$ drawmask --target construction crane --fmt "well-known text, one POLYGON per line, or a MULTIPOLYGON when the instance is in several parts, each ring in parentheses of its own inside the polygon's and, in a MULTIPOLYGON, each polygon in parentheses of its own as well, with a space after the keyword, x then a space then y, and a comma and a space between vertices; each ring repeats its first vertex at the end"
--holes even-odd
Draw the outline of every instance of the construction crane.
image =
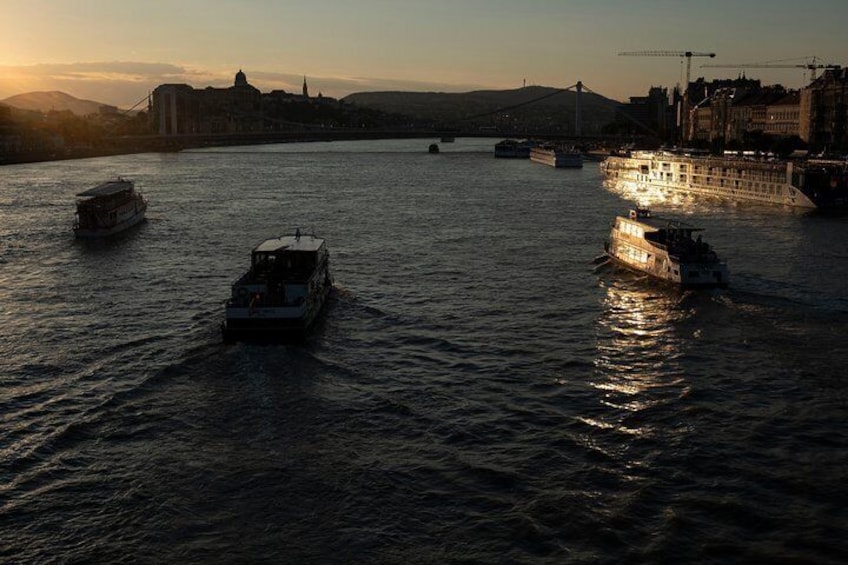
POLYGON ((817 57, 809 57, 810 62, 802 64, 791 64, 781 62, 787 60, 770 61, 758 63, 722 64, 708 64, 702 65, 702 67, 723 68, 734 68, 738 69, 751 68, 802 68, 810 71, 810 81, 816 80, 816 69, 840 69, 841 65, 825 64, 820 64, 816 62, 817 57))
POLYGON ((681 130, 682 138, 685 139, 688 134, 689 114, 690 110, 689 97, 689 91, 691 64, 692 57, 705 57, 714 58, 717 54, 708 52, 679 51, 661 50, 651 50, 647 51, 619 52, 618 56, 644 56, 671 57, 686 58, 686 81, 683 90, 683 109, 681 123, 681 130))

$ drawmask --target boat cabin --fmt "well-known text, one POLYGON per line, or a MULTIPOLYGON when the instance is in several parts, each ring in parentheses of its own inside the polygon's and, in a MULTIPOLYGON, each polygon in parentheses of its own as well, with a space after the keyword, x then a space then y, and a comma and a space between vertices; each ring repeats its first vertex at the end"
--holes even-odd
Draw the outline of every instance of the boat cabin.
POLYGON ((302 236, 298 233, 294 236, 285 236, 264 241, 252 251, 250 272, 255 280, 273 280, 306 281, 313 274, 327 254, 324 240, 310 236, 302 236))
POLYGON ((684 222, 654 217, 649 210, 639 208, 630 211, 628 218, 619 217, 617 228, 619 232, 636 239, 642 239, 654 246, 676 255, 684 254, 688 256, 704 255, 710 253, 710 248, 708 244, 703 242, 700 234, 696 236, 696 232, 701 232, 703 229, 684 222))
POLYGON ((81 210, 94 207, 110 208, 130 198, 134 189, 134 184, 132 181, 119 178, 117 180, 105 182, 95 187, 76 194, 78 198, 77 206, 81 210))

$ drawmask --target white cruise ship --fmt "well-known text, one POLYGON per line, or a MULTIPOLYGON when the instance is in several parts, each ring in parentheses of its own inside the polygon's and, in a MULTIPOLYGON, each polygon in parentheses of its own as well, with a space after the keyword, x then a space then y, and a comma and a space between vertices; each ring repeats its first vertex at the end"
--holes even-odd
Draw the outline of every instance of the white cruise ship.
POLYGON ((557 145, 549 144, 536 146, 531 148, 530 153, 530 161, 558 168, 582 168, 583 164, 583 160, 581 152, 574 148, 568 148, 557 145))
POLYGON ((733 201, 742 201, 810 208, 848 206, 848 162, 816 160, 795 161, 734 156, 712 156, 670 151, 635 151, 624 155, 610 155, 601 164, 601 170, 608 181, 631 183, 637 192, 679 193, 697 196, 711 196, 733 201))

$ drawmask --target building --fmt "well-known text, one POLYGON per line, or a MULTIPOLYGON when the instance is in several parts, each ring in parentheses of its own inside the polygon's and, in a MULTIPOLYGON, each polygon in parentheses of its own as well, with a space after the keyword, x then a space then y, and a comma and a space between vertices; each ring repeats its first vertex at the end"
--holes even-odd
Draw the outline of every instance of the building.
POLYGON ((812 151, 845 153, 848 149, 848 69, 827 69, 824 74, 799 91, 788 91, 779 85, 763 87, 756 81, 737 79, 748 82, 715 81, 711 84, 702 82, 696 84, 696 91, 706 95, 704 100, 694 105, 691 117, 690 139, 717 145, 737 143, 743 146, 771 140, 798 138, 807 143, 812 151))
POLYGON ((651 86, 647 95, 631 97, 629 104, 623 106, 620 110, 630 120, 637 123, 643 128, 653 133, 660 138, 666 138, 670 132, 670 126, 673 122, 667 88, 651 86))
POLYGON ((818 78, 800 92, 799 133, 800 137, 817 151, 848 151, 848 139, 845 134, 848 129, 848 116, 846 116, 846 104, 848 104, 848 69, 841 68, 827 70, 818 78))
POLYGON ((799 136, 800 132, 800 91, 792 91, 785 94, 785 95, 766 106, 766 117, 763 132, 766 135, 774 137, 788 137, 799 136))
POLYGON ((209 87, 199 90, 184 84, 162 84, 153 91, 152 98, 151 118, 156 126, 159 135, 206 134, 262 131, 262 101, 260 91, 248 83, 245 74, 240 70, 236 73, 233 86, 226 88, 217 88, 209 87))
POLYGON ((333 127, 338 118, 338 100, 320 95, 310 99, 305 75, 301 95, 279 90, 263 93, 249 83, 243 71, 239 70, 235 76, 233 85, 229 87, 196 89, 186 84, 163 84, 156 88, 151 95, 149 114, 153 128, 160 136, 256 133, 302 128, 306 121, 312 126, 333 127))
POLYGON ((705 98, 694 105, 690 121, 691 125, 688 139, 705 143, 718 148, 730 145, 744 146, 769 138, 777 139, 798 135, 800 122, 800 92, 788 91, 780 85, 762 87, 759 81, 741 78, 734 81, 722 80, 700 85, 705 98))

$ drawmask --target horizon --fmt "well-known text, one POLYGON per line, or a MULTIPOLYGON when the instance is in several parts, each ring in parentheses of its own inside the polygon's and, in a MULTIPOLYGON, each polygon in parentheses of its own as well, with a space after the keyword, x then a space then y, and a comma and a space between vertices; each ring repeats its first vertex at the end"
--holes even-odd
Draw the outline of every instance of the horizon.
POLYGON ((709 80, 745 76, 792 89, 804 87, 810 78, 803 68, 702 68, 702 63, 734 65, 742 63, 805 64, 815 55, 819 63, 844 65, 845 49, 841 42, 841 23, 848 15, 848 4, 835 0, 812 0, 802 6, 785 0, 775 0, 765 10, 752 0, 717 0, 709 6, 683 5, 666 0, 648 0, 637 8, 624 0, 611 0, 601 3, 579 0, 565 4, 540 0, 529 6, 503 0, 413 0, 400 7, 385 0, 361 0, 355 3, 324 0, 319 9, 304 0, 291 0, 283 6, 265 1, 187 0, 177 8, 163 1, 114 3, 103 0, 84 0, 71 6, 44 0, 31 0, 5 15, 0 24, 0 101, 19 94, 59 91, 77 98, 130 109, 160 84, 181 83, 197 88, 230 86, 239 69, 259 91, 284 90, 298 94, 305 75, 311 94, 341 99, 352 93, 385 91, 458 93, 480 90, 515 90, 525 85, 566 88, 580 81, 595 93, 619 101, 646 94, 652 85, 671 89, 685 81, 682 57, 619 57, 618 52, 654 50, 716 52, 715 59, 692 59, 691 78, 709 80))

